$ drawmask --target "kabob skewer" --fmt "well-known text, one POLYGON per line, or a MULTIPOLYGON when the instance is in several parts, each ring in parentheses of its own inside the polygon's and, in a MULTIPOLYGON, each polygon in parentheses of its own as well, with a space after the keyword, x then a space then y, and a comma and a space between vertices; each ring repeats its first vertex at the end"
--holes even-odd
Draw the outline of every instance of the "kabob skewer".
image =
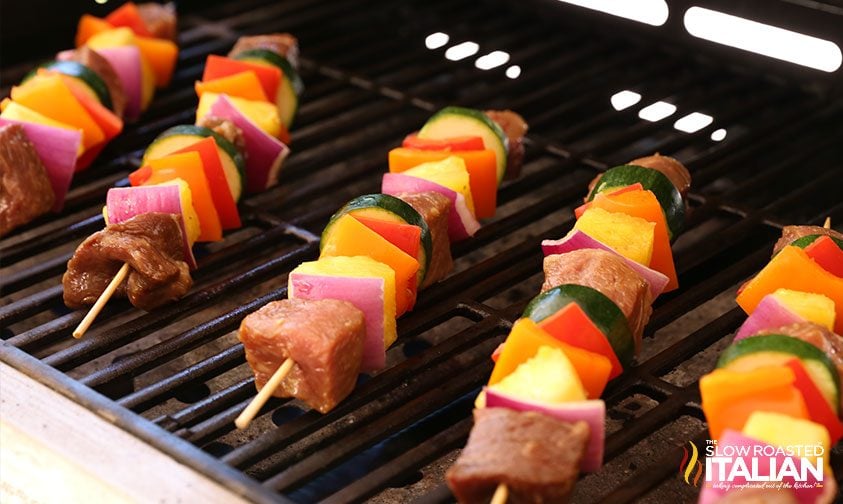
POLYGON ((519 171, 523 156, 522 138, 527 128, 522 118, 511 111, 481 111, 449 106, 433 116, 417 134, 408 135, 401 146, 389 153, 390 172, 383 177, 383 193, 355 197, 332 217, 322 236, 320 260, 300 265, 290 275, 287 300, 273 302, 245 318, 238 334, 246 347, 247 360, 255 372, 259 392, 234 423, 244 429, 271 395, 295 396, 324 414, 352 391, 358 372, 373 372, 385 367, 385 349, 396 340, 395 318, 412 308, 418 291, 446 277, 453 265, 449 242, 469 238, 479 227, 478 216, 489 217, 494 214, 497 186, 503 178, 519 171), (303 359, 292 357, 297 339, 307 339, 301 333, 327 322, 315 305, 327 301, 344 302, 345 315, 333 311, 331 320, 340 322, 330 327, 320 326, 320 335, 330 334, 322 352, 303 353, 303 359), (355 354, 355 358, 346 358, 327 379, 310 370, 332 368, 334 358, 327 358, 339 340, 352 349, 343 355, 355 354), (287 376, 286 366, 293 375, 286 381, 278 376, 287 376), (321 359, 319 366, 307 361, 321 359))
POLYGON ((288 128, 292 123, 302 85, 293 66, 298 52, 295 38, 287 33, 240 38, 228 57, 209 56, 202 82, 195 85, 200 98, 196 124, 172 127, 157 137, 144 153, 141 168, 128 175, 132 187, 110 189, 104 213, 106 228, 84 240, 68 263, 68 269, 63 279, 65 304, 74 308, 93 305, 72 335, 77 338, 82 336, 111 297, 125 292, 136 307, 149 310, 182 297, 193 284, 189 271, 197 267, 191 248, 196 241, 220 241, 224 230, 238 229, 241 223, 236 203, 245 191, 256 192, 276 185, 281 166, 290 150, 281 138, 289 142, 288 128))
POLYGON ((0 104, 0 126, 5 155, 0 156, 0 170, 9 174, 0 178, 1 190, 9 199, 0 209, 0 237, 48 212, 58 213, 62 210, 74 173, 88 168, 110 141, 122 133, 124 120, 136 120, 149 105, 157 88, 163 88, 169 83, 178 55, 178 48, 174 41, 177 21, 174 5, 127 2, 103 19, 84 14, 79 22, 75 48, 58 53, 55 59, 41 64, 23 79, 0 104))

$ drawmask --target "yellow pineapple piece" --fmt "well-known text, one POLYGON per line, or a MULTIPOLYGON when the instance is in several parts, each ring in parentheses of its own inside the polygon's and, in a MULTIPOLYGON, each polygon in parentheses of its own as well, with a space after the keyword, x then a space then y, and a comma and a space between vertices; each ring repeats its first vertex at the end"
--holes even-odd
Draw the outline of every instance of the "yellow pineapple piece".
POLYGON ((807 320, 824 326, 832 332, 834 327, 836 314, 834 301, 827 297, 821 294, 804 292, 786 289, 778 289, 773 294, 777 301, 795 314, 807 320))
POLYGON ((490 386, 491 389, 526 400, 544 403, 560 403, 586 400, 586 395, 583 386, 575 369, 569 359, 561 349, 542 346, 534 356, 520 365, 511 373, 495 384, 490 386))
POLYGON ((653 252, 655 223, 622 213, 613 213, 600 208, 588 208, 577 221, 573 229, 584 232, 592 238, 610 247, 625 257, 646 266, 650 265, 653 252))
POLYGON ((463 159, 455 156, 451 156, 440 161, 424 163, 414 167, 404 172, 407 175, 427 180, 448 188, 464 196, 467 208, 475 215, 476 215, 470 187, 470 178, 463 159))
MULTIPOLYGON (((760 411, 756 411, 748 419, 743 428, 743 433, 750 437, 778 447, 800 447, 804 446, 817 447, 822 447, 824 452, 823 457, 825 464, 830 461, 830 436, 827 429, 823 425, 807 420, 794 418, 784 414, 760 411)), ((816 464, 817 456, 805 456, 810 460, 816 464)))
MULTIPOLYGON (((275 104, 263 101, 250 100, 226 95, 236 109, 254 123, 262 130, 271 136, 278 138, 281 132, 281 122, 278 110, 275 104)), ((196 124, 199 124, 200 120, 208 114, 212 106, 220 96, 220 93, 204 92, 200 98, 196 118, 196 124)))

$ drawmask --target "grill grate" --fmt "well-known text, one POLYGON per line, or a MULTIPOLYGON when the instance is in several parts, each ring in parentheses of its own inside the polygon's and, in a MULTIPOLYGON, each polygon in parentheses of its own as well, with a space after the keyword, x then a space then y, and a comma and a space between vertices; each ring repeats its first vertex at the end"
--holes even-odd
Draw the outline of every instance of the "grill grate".
MULTIPOLYGON (((180 62, 172 86, 161 94, 141 123, 129 126, 92 169, 76 178, 62 216, 39 219, 0 244, 2 359, 97 411, 108 411, 122 427, 257 501, 405 501, 418 497, 429 503, 452 499, 441 477, 468 435, 473 397, 491 370, 490 354, 541 284, 541 238, 560 236, 572 226, 572 211, 595 172, 655 150, 684 160, 695 178, 688 229, 674 245, 682 289, 658 299, 639 364, 610 385, 606 395, 608 414, 607 466, 600 474, 585 476, 575 491, 577 502, 690 501, 697 492, 674 477, 684 442, 705 437, 696 383, 744 317, 732 302, 737 284, 762 266, 783 223, 843 221, 840 186, 843 124, 842 103, 801 91, 798 87, 691 61, 651 45, 632 44, 492 2, 336 2, 251 0, 214 5, 181 15, 180 62), (388 368, 374 378, 362 380, 349 399, 325 416, 300 409, 295 401, 271 400, 247 432, 234 431, 233 420, 255 391, 253 381, 234 333, 243 317, 267 302, 285 297, 286 274, 301 261, 316 257, 319 232, 333 211, 351 197, 378 189, 387 151, 438 107, 450 103, 487 108, 510 107, 524 114, 531 126, 523 176, 501 188, 498 217, 484 226, 475 239, 455 245, 456 273, 421 296, 415 311, 399 320, 399 341, 388 352, 388 368), (148 142, 165 127, 192 121, 196 101, 190 83, 199 78, 206 53, 227 51, 238 35, 290 30, 300 38, 306 90, 293 135, 293 151, 277 188, 244 200, 244 226, 220 243, 196 247, 199 268, 194 289, 179 303, 145 315, 123 302, 111 302, 83 341, 71 341, 70 332, 84 315, 62 307, 60 277, 77 243, 103 225, 100 208, 108 187, 124 184, 148 142), (476 40, 484 50, 505 49, 523 70, 520 78, 506 79, 501 68, 484 72, 423 47, 425 35, 445 31, 453 41, 476 40), (677 116, 654 122, 639 120, 636 107, 617 112, 608 105, 610 96, 624 88, 642 94, 641 106, 663 98, 678 106, 677 116), (697 110, 713 116, 715 123, 691 135, 670 128, 674 118, 697 110), (712 142, 709 134, 720 127, 729 131, 725 142, 712 142)), ((4 70, 4 79, 15 82, 25 67, 4 70)))

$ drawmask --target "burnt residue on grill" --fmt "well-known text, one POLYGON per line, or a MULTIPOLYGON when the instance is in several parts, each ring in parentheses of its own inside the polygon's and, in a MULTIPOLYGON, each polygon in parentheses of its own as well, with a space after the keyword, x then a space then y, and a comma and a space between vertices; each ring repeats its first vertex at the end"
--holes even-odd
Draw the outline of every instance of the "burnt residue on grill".
MULTIPOLYGON (((687 502, 698 492, 675 475, 685 442, 706 437, 696 383, 745 316, 733 303, 735 288, 766 262, 783 224, 820 223, 829 215, 838 231, 843 220, 839 185, 843 174, 843 104, 789 80, 733 71, 717 61, 700 62, 642 36, 633 42, 569 20, 554 21, 505 2, 372 0, 364 7, 350 0, 332 2, 248 0, 235 2, 180 2, 180 60, 172 85, 161 93, 145 116, 111 144, 92 168, 76 176, 63 214, 36 219, 0 242, 0 297, 1 358, 116 419, 121 426, 199 470, 227 482, 253 500, 405 502, 417 498, 433 503, 452 500, 442 477, 468 436, 473 398, 492 370, 489 356, 542 283, 540 240, 566 234, 589 181, 606 168, 656 151, 683 161, 693 174, 688 227, 673 247, 682 288, 657 300, 637 365, 607 388, 607 465, 599 474, 582 477, 574 492, 574 502, 687 502), (233 420, 254 392, 254 382, 235 332, 242 319, 265 303, 284 298, 287 272, 318 254, 318 237, 329 216, 349 198, 378 190, 388 151, 439 107, 451 103, 482 108, 509 108, 522 113, 530 125, 523 174, 500 189, 498 214, 471 239, 454 246, 455 272, 423 293, 415 310, 398 320, 399 340, 387 353, 387 368, 375 377, 362 377, 351 396, 324 417, 293 400, 272 399, 246 432, 235 431, 233 420), (179 302, 146 314, 119 300, 109 305, 83 340, 74 342, 69 334, 84 314, 63 307, 60 278, 76 245, 103 225, 100 210, 108 187, 125 185, 145 146, 164 128, 194 120, 194 89, 207 53, 226 53, 240 34, 293 32, 301 42, 302 75, 307 85, 293 133, 292 152, 277 187, 245 199, 242 210, 244 225, 221 242, 195 247, 199 264, 193 289, 179 302), (454 42, 478 41, 482 52, 506 50, 522 72, 515 80, 504 76, 505 67, 478 71, 471 58, 456 62, 444 58, 446 48, 426 49, 424 37, 441 30, 454 42), (673 129, 674 120, 697 110, 715 117, 712 125, 690 134, 673 129), (639 119, 636 111, 658 99, 677 105, 677 113, 656 123, 639 119), (627 88, 643 95, 640 104, 617 112, 609 103, 612 95, 627 88), (709 138, 720 127, 728 133, 721 143, 709 138)), ((32 65, 4 69, 3 85, 19 80, 32 65)), ((839 454, 834 457, 837 474, 843 474, 839 454)), ((50 54, 32 54, 33 62, 50 54)))

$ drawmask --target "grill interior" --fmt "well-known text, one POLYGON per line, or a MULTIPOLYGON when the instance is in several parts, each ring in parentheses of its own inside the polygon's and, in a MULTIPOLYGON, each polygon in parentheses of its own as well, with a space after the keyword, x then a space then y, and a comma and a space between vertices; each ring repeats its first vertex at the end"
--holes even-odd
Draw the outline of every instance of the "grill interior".
MULTIPOLYGON (((707 436, 696 385, 745 317, 733 301, 737 286, 766 263, 780 227, 790 223, 842 223, 843 117, 840 100, 785 80, 695 59, 645 38, 638 43, 584 27, 573 18, 553 20, 505 3, 460 1, 387 1, 243 0, 180 11, 180 60, 172 85, 160 93, 140 123, 129 125, 89 170, 76 177, 63 214, 37 220, 0 243, 2 359, 90 406, 110 410, 118 424, 206 474, 212 474, 255 501, 451 501, 442 477, 470 432, 472 400, 493 367, 489 356, 542 283, 540 239, 561 237, 572 226, 573 212, 595 172, 655 151, 682 159, 693 174, 689 225, 674 247, 681 289, 658 299, 638 364, 608 386, 607 464, 600 473, 583 477, 576 490, 575 502, 687 502, 698 492, 675 476, 685 442, 707 436), (356 195, 378 191, 388 150, 445 104, 518 110, 531 124, 523 176, 501 187, 497 217, 484 225, 474 239, 454 245, 455 271, 448 279, 421 294, 416 310, 399 320, 399 340, 388 352, 388 368, 372 378, 363 378, 349 399, 325 416, 303 409, 294 401, 271 400, 248 430, 237 432, 232 421, 254 393, 254 383, 235 333, 242 318, 267 302, 285 297, 286 274, 300 262, 317 257, 319 232, 337 207, 356 195), (293 133, 292 153, 275 188, 243 200, 244 227, 217 243, 195 247, 199 266, 192 291, 179 303, 145 314, 123 301, 112 301, 83 340, 75 342, 69 334, 85 313, 66 310, 61 300, 61 273, 78 242, 103 226, 100 210, 108 187, 125 185, 145 146, 164 128, 193 121, 196 101, 192 83, 200 77, 206 54, 226 52, 239 35, 289 30, 300 38, 305 91, 293 133), (519 79, 506 78, 503 67, 484 72, 473 67, 473 58, 455 62, 424 46, 425 37, 436 30, 450 34, 452 43, 473 39, 484 50, 506 50, 523 71, 519 79), (695 110, 715 117, 714 123, 692 135, 675 130, 672 121, 695 110), (677 105, 676 115, 653 123, 637 118, 638 109, 659 99, 677 105), (616 112, 609 97, 625 88, 642 94, 640 105, 616 112), (728 133, 722 142, 711 141, 710 134, 721 127, 728 133)), ((16 83, 31 64, 3 69, 3 84, 16 83)), ((840 453, 834 453, 837 475, 843 474, 840 453)))

